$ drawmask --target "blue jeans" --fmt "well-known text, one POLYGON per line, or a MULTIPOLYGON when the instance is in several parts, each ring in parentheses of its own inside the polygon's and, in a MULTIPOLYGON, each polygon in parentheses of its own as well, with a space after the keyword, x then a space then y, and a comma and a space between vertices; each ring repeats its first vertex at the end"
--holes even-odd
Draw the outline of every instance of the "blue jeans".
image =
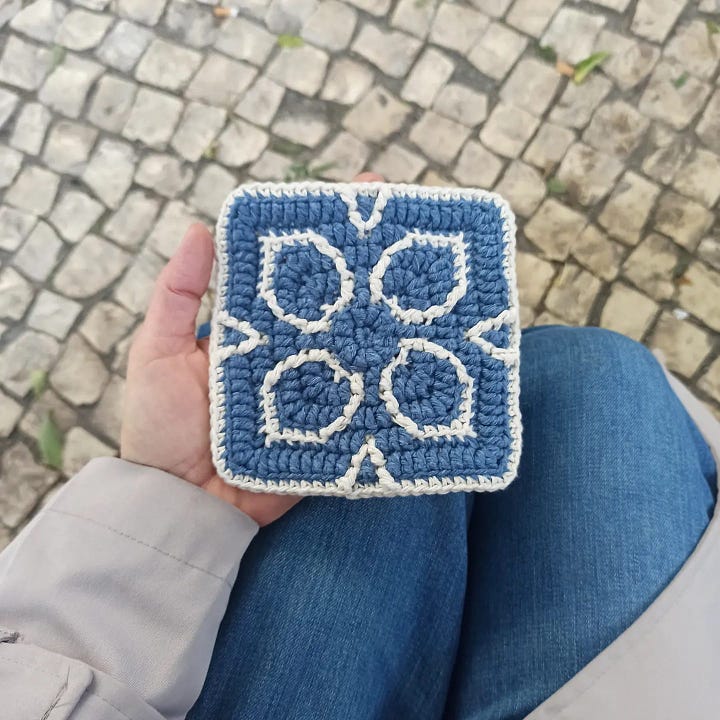
POLYGON ((518 478, 505 492, 348 501, 336 498, 307 498, 277 522, 260 532, 243 560, 201 696, 189 717, 193 720, 345 720, 392 719, 504 720, 522 718, 574 675, 633 622, 669 582, 692 551, 708 523, 714 504, 714 464, 708 448, 667 383, 660 366, 645 348, 621 336, 604 330, 549 327, 526 330, 522 339, 521 390, 525 444, 518 478))

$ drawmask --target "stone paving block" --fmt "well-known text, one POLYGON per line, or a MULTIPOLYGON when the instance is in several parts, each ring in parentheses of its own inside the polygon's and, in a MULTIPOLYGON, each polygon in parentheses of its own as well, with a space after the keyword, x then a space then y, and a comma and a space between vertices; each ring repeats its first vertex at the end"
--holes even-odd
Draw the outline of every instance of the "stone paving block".
POLYGON ((53 280, 53 286, 65 296, 76 299, 87 298, 112 285, 116 279, 120 276, 130 260, 130 255, 110 242, 94 235, 87 235, 73 249, 60 267, 53 280))
POLYGON ((6 89, 0 88, 0 128, 1 130, 12 116, 19 102, 19 98, 17 94, 6 89))
POLYGON ((164 23, 179 43, 200 49, 213 44, 218 33, 214 17, 209 8, 205 7, 200 3, 189 0, 171 0, 167 7, 164 18, 164 23))
POLYGON ((470 0, 470 4, 487 15, 494 17, 502 17, 506 12, 513 0, 470 0))
POLYGON ((531 242, 539 248, 544 256, 551 260, 566 260, 574 244, 587 224, 587 220, 584 215, 567 207, 554 198, 547 198, 524 228, 524 234, 531 242))
POLYGON ((216 157, 219 162, 230 167, 239 167, 251 163, 257 159, 268 145, 269 137, 267 133, 251 124, 239 119, 233 119, 216 141, 216 157))
POLYGON ((350 180, 364 169, 370 151, 367 145, 353 136, 349 133, 341 131, 324 149, 315 161, 315 166, 320 168, 319 175, 324 178, 341 182, 350 180))
MULTIPOLYGON (((166 204, 158 220, 148 238, 146 245, 165 258, 170 258, 175 252, 190 225, 197 221, 197 213, 183 201, 173 200, 166 204)), ((202 177, 204 171, 199 175, 202 177)))
POLYGON ((484 93, 478 92, 465 85, 457 83, 450 83, 439 92, 433 104, 433 109, 442 115, 469 127, 477 125, 486 119, 488 103, 487 97, 484 93))
POLYGON ((252 178, 259 180, 282 181, 289 173, 293 162, 291 158, 270 150, 266 150, 256 162, 251 167, 249 171, 252 178))
POLYGON ((94 349, 103 354, 107 354, 119 341, 129 333, 136 319, 122 307, 109 301, 101 301, 94 304, 79 329, 79 333, 94 349))
POLYGON ((49 211, 54 202, 59 183, 59 178, 55 173, 34 165, 26 165, 17 177, 14 183, 5 194, 5 201, 18 209, 37 215, 43 215, 49 211))
POLYGON ((224 125, 226 120, 227 114, 225 110, 196 102, 190 102, 185 108, 183 115, 171 142, 172 148, 185 159, 195 163, 211 149, 213 142, 224 125))
POLYGON ((495 107, 480 132, 480 138, 485 146, 492 148, 494 152, 509 158, 519 157, 539 123, 538 119, 525 110, 500 102, 495 107))
POLYGON ((117 4, 117 13, 122 17, 127 18, 151 26, 156 25, 162 15, 167 0, 116 0, 117 4))
POLYGON ((141 160, 135 174, 134 180, 138 185, 152 190, 163 197, 174 198, 183 193, 191 183, 193 178, 193 171, 191 167, 183 163, 180 159, 173 155, 157 153, 150 153, 141 160))
POLYGON ((0 270, 0 317, 12 320, 20 320, 32 301, 34 291, 31 284, 10 266, 0 270))
POLYGON ((418 39, 399 31, 383 31, 373 25, 363 24, 352 46, 353 51, 367 60, 378 68, 383 73, 394 78, 401 78, 405 77, 421 48, 421 44, 418 39))
POLYGON ((575 134, 572 130, 547 122, 542 124, 523 156, 525 160, 542 169, 548 171, 561 161, 570 145, 576 140, 575 134))
POLYGON ((597 36, 606 24, 606 18, 602 15, 589 13, 569 7, 563 7, 556 14, 540 41, 540 45, 554 48, 559 58, 571 64, 577 64, 592 54, 597 36))
POLYGON ((354 105, 365 95, 372 85, 374 80, 372 72, 364 66, 352 60, 342 57, 334 60, 327 75, 321 95, 321 99, 346 105, 354 105))
POLYGON ((436 96, 452 75, 455 65, 446 55, 433 48, 427 48, 413 68, 403 86, 401 93, 401 98, 406 101, 415 103, 426 109, 431 107, 436 96))
POLYGON ((622 177, 613 191, 598 219, 601 225, 613 236, 630 245, 636 245, 640 238, 640 233, 660 192, 660 188, 643 177, 631 171, 627 171, 622 177))
POLYGON ((258 125, 266 126, 271 123, 282 101, 285 91, 283 87, 264 77, 259 77, 256 81, 244 94, 234 109, 234 113, 258 125))
POLYGON ((57 32, 56 41, 59 45, 75 51, 85 51, 96 47, 101 42, 112 23, 112 16, 99 14, 80 9, 76 9, 69 12, 64 18, 57 32))
POLYGON ((53 41, 67 11, 66 7, 61 3, 54 0, 36 0, 24 6, 10 21, 10 28, 38 41, 48 43, 53 41))
POLYGON ((104 391, 96 407, 89 417, 94 429, 99 429, 102 434, 116 445, 120 444, 120 436, 125 379, 113 374, 104 391))
POLYGON ((514 27, 523 32, 534 37, 539 38, 555 13, 562 4, 563 0, 515 0, 507 16, 507 22, 514 27))
POLYGON ((561 77, 551 65, 536 59, 528 58, 520 61, 516 66, 500 90, 500 97, 507 103, 524 109, 538 116, 543 114, 551 102, 560 83, 561 77))
POLYGON ((706 107, 704 112, 697 126, 696 131, 699 138, 711 149, 720 154, 720 88, 714 92, 714 93, 706 107))
POLYGON ((383 88, 378 86, 374 88, 356 105, 345 116, 342 123, 344 128, 351 132, 355 136, 370 142, 379 142, 400 129, 410 111, 410 106, 398 100, 383 88))
POLYGON ((351 4, 362 10, 379 17, 386 15, 391 5, 391 0, 346 0, 351 4))
POLYGON ((639 107, 640 112, 649 117, 669 124, 676 129, 681 130, 688 126, 702 109, 710 92, 710 86, 685 72, 682 65, 662 60, 656 67, 640 100, 639 107), (680 78, 684 78, 681 85, 680 78))
POLYGON ((595 204, 609 192, 623 169, 622 163, 614 157, 599 152, 589 146, 582 143, 575 143, 567 152, 558 170, 557 177, 566 187, 568 191, 580 204, 588 206, 595 204))
POLYGON ((81 239, 96 223, 104 211, 104 207, 88 195, 78 190, 68 189, 63 194, 54 207, 49 217, 49 221, 64 240, 74 243, 81 239))
POLYGON ((140 315, 145 312, 157 277, 164 265, 164 260, 155 253, 148 249, 143 249, 135 258, 132 264, 115 288, 112 297, 133 314, 140 315))
POLYGON ((36 223, 36 218, 32 215, 10 207, 3 205, 0 208, 0 249, 7 251, 14 251, 19 247, 28 235, 36 223))
POLYGON ((516 270, 521 312, 521 322, 524 327, 531 322, 534 317, 535 311, 540 304, 555 274, 555 269, 552 264, 529 252, 518 251, 516 255, 516 270))
POLYGON ((626 160, 640 143, 643 139, 650 124, 633 106, 623 101, 618 100, 600 106, 594 114, 590 124, 584 133, 583 140, 596 149, 626 160))
POLYGON ((711 78, 717 68, 720 61, 720 41, 717 35, 710 34, 704 21, 696 20, 687 24, 680 26, 666 46, 663 53, 666 58, 676 61, 692 75, 707 80, 711 78))
POLYGON ((659 311, 659 307, 655 302, 639 292, 620 282, 616 282, 612 286, 610 293, 603 307, 600 319, 600 326, 612 330, 636 340, 641 340, 659 311))
POLYGON ((683 197, 671 191, 667 191, 661 197, 657 206, 654 218, 654 227, 660 232, 670 237, 687 250, 693 251, 697 246, 700 240, 713 223, 714 215, 697 202, 683 197))
POLYGON ((495 189, 499 193, 509 202, 514 212, 521 217, 531 217, 546 195, 546 183, 540 173, 531 166, 519 160, 515 160, 508 167, 502 179, 495 189))
POLYGON ((60 65, 49 75, 38 93, 38 98, 45 106, 75 120, 80 117, 88 93, 91 86, 103 71, 102 66, 96 63, 76 56, 68 55, 60 65))
POLYGON ((202 57, 200 53, 177 44, 168 42, 157 37, 152 41, 136 67, 134 75, 136 79, 142 82, 175 92, 185 87, 201 63, 202 57))
POLYGON ((449 164, 454 159, 470 133, 470 129, 444 117, 432 111, 426 111, 417 123, 410 129, 409 138, 423 153, 428 158, 442 164, 449 164))
POLYGON ((655 66, 660 56, 660 51, 653 45, 624 36, 608 30, 603 30, 598 37, 595 50, 609 52, 610 56, 602 65, 602 71, 616 83, 621 90, 626 91, 636 86, 650 74, 655 66))
POLYGON ((49 168, 61 174, 66 174, 78 176, 84 172, 93 146, 98 134, 97 130, 87 125, 69 121, 60 121, 54 125, 49 134, 43 154, 43 161, 49 168))
POLYGON ((132 141, 139 141, 152 148, 160 150, 164 149, 172 135, 183 110, 183 103, 178 98, 163 92, 141 87, 138 92, 129 116, 121 135, 132 141), (156 122, 159 117, 164 119, 163 123, 156 122))
POLYGON ((265 16, 265 24, 271 32, 278 34, 286 34, 297 35, 303 25, 315 11, 319 3, 318 0, 271 0, 265 16))
POLYGON ((586 323, 601 286, 601 282, 595 276, 578 266, 571 264, 565 264, 549 290, 544 302, 547 309, 570 324, 579 325, 586 323))
POLYGON ((686 0, 639 0, 636 8, 631 27, 632 32, 654 42, 663 43, 672 27, 686 4, 686 0))
POLYGON ((568 83, 560 99, 553 108, 549 116, 550 120, 558 124, 578 129, 586 126, 595 110, 609 93, 613 84, 606 78, 597 73, 591 75, 583 84, 568 83))
POLYGON ((720 331, 720 314, 717 310, 720 306, 720 274, 697 261, 691 263, 683 277, 683 282, 679 282, 678 299, 680 305, 710 328, 716 331, 720 331))
POLYGON ((121 203, 132 182, 135 170, 136 155, 134 149, 129 144, 119 141, 108 139, 103 139, 98 144, 82 176, 83 181, 104 204, 113 209, 117 209, 121 203))
POLYGON ((391 26, 409 33, 423 40, 429 33, 439 0, 430 0, 418 3, 417 0, 399 0, 390 22, 391 26))
POLYGON ((325 51, 306 45, 298 48, 281 49, 269 66, 267 72, 269 77, 280 85, 309 97, 315 95, 321 88, 327 67, 329 57, 325 51))
POLYGON ((698 387, 709 395, 717 400, 720 400, 720 357, 713 362, 713 363, 705 374, 699 379, 698 387))
POLYGON ((134 67, 153 37, 152 32, 147 29, 127 20, 120 20, 111 30, 101 44, 96 53, 98 58, 104 63, 121 72, 129 72, 134 67))
POLYGON ((17 528, 39 503, 42 496, 52 485, 57 479, 58 473, 35 462, 30 450, 24 443, 16 442, 3 452, 0 476, 3 478, 3 491, 0 495, 0 520, 6 526, 12 529, 17 528))
POLYGON ((197 180, 189 197, 190 204, 198 210, 214 220, 221 211, 224 200, 237 184, 235 176, 217 164, 209 164, 199 174, 197 180))
POLYGON ((660 124, 656 124, 649 133, 645 157, 642 164, 642 171, 660 183, 670 184, 675 175, 686 160, 693 148, 692 139, 686 136, 672 131, 660 124))
POLYGON ((588 225, 580 234, 571 247, 572 257, 581 265, 605 281, 611 281, 615 279, 621 266, 625 250, 622 245, 610 239, 594 225, 588 225))
POLYGON ((14 257, 12 264, 27 277, 37 282, 45 281, 53 271, 60 255, 63 245, 54 230, 45 221, 38 221, 26 240, 14 257))
POLYGON ((0 81, 24 90, 33 91, 39 88, 52 68, 52 53, 46 49, 23 41, 12 34, 7 40, 0 62, 0 81))
POLYGON ((103 234, 119 244, 129 248, 136 248, 141 244, 148 234, 159 211, 159 201, 154 197, 142 191, 135 191, 127 194, 122 204, 103 226, 103 234))
POLYGON ((692 377, 708 355, 712 347, 712 341, 709 335, 705 332, 686 320, 680 320, 674 317, 671 313, 663 312, 658 321, 648 342, 651 347, 662 352, 666 366, 670 371, 678 373, 686 378, 692 377))
POLYGON ((114 75, 104 75, 99 82, 88 113, 88 121, 98 127, 112 133, 120 133, 128 118, 137 92, 137 85, 114 75))
POLYGON ((380 174, 389 182, 401 182, 414 183, 427 165, 427 161, 421 156, 395 143, 388 146, 370 165, 369 169, 380 174))
POLYGON ((345 49, 349 44, 354 32, 358 14, 351 8, 336 0, 327 0, 320 4, 302 27, 301 36, 311 44, 324 48, 332 52, 336 52, 345 49))
POLYGON ((40 103, 30 102, 23 106, 16 122, 15 127, 9 141, 10 145, 16 149, 31 155, 37 155, 42 147, 47 129, 53 115, 40 103))
POLYGON ((47 290, 41 290, 36 297, 28 318, 27 325, 32 329, 48 333, 60 340, 64 340, 82 309, 82 305, 79 303, 47 290))
POLYGON ((720 239, 711 237, 705 237, 700 243, 697 250, 698 256, 707 263, 714 268, 720 270, 720 239))
POLYGON ((498 22, 492 22, 482 35, 480 39, 469 52, 468 59, 480 72, 496 80, 502 80, 524 51, 527 45, 527 38, 503 24, 498 22))
POLYGON ((5 146, 0 146, 0 188, 8 187, 14 180, 19 172, 22 165, 23 157, 22 153, 5 146))
POLYGON ((276 37, 260 26, 242 17, 230 18, 223 23, 218 34, 215 44, 216 49, 238 60, 246 61, 260 67, 265 63, 276 44, 276 37))
POLYGON ((693 155, 682 165, 673 180, 673 186, 682 194, 699 201, 709 208, 715 204, 720 196, 720 157, 714 153, 698 148, 693 155))
POLYGON ((25 396, 31 389, 31 373, 36 370, 41 371, 49 370, 58 355, 60 347, 57 341, 48 335, 30 330, 23 330, 21 334, 5 346, 4 350, 0 351, 0 385, 20 397, 25 396))
POLYGON ((430 30, 430 41, 464 55, 480 38, 483 32, 489 26, 489 19, 483 14, 472 9, 449 2, 442 2, 438 8, 430 30))
MULTIPOLYGON (((478 142, 470 140, 465 145, 459 157, 453 173, 456 180, 464 186, 486 188, 492 187, 503 169, 503 162, 478 142)), ((437 182, 442 186, 441 180, 437 182)))
POLYGON ((78 426, 71 429, 67 434, 65 438, 63 456, 63 475, 70 477, 76 474, 92 459, 99 457, 111 457, 116 455, 116 449, 103 442, 83 428, 78 426))
MULTIPOLYGON (((327 119, 325 109, 314 106, 301 106, 301 108, 286 112, 281 112, 272 125, 272 133, 293 143, 313 148, 317 146, 326 136, 330 130, 330 125, 327 119)), ((354 133, 356 135, 360 135, 359 131, 354 133)), ((347 129, 353 130, 345 125, 347 129)))
POLYGON ((23 412, 23 407, 13 399, 1 392, 0 393, 0 438, 6 438, 11 434, 18 422, 23 412))
POLYGON ((209 104, 227 108, 232 108, 237 102, 245 90, 250 86, 256 75, 256 69, 243 63, 226 58, 218 54, 210 54, 205 60, 190 84, 185 94, 189 99, 205 102, 209 104))
POLYGON ((608 8, 613 10, 619 13, 623 13, 627 8, 631 1, 632 0, 590 0, 593 4, 608 8))

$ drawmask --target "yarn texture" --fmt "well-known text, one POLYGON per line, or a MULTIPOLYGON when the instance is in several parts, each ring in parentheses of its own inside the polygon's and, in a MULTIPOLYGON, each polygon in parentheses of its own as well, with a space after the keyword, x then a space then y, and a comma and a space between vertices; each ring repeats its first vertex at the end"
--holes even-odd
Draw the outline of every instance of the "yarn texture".
POLYGON ((260 492, 368 497, 503 489, 516 477, 521 445, 519 402, 519 321, 514 259, 515 220, 505 200, 486 191, 375 183, 339 184, 310 182, 282 184, 266 183, 241 186, 226 199, 216 231, 218 270, 210 355, 211 428, 213 460, 220 476, 232 485, 260 492))

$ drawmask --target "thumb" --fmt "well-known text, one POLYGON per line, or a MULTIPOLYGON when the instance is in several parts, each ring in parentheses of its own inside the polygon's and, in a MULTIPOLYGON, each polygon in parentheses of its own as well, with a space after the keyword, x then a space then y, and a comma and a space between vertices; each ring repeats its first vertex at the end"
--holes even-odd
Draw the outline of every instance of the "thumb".
POLYGON ((209 285, 214 257, 212 237, 204 225, 195 222, 187 231, 176 252, 161 272, 156 282, 143 326, 143 334, 146 342, 155 345, 156 349, 164 354, 173 354, 195 346, 195 324, 202 297, 209 285))

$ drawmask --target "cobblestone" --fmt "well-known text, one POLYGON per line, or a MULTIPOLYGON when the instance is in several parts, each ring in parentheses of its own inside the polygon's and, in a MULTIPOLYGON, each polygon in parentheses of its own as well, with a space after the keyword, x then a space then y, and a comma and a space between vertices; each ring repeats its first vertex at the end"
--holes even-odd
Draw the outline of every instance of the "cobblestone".
POLYGON ((620 333, 637 340, 641 340, 659 310, 659 306, 655 302, 636 290, 622 283, 614 283, 611 292, 604 305, 600 319, 601 326, 620 333))
MULTIPOLYGON (((717 222, 720 192, 720 36, 708 34, 706 21, 720 12, 717 0, 592 0, 583 3, 556 0, 229 0, 230 17, 217 18, 210 0, 13 0, 0 8, 0 186, 5 186, 0 212, 0 460, 13 451, 33 468, 35 446, 19 451, 50 411, 67 439, 63 478, 95 453, 114 454, 118 439, 119 403, 131 337, 145 309, 156 276, 193 220, 212 225, 225 196, 239 182, 308 176, 347 181, 362 168, 379 172, 391 181, 483 187, 506 196, 518 220, 518 268, 522 323, 596 323, 625 332, 664 352, 669 369, 679 373, 720 414, 720 289, 720 239, 717 222), (56 379, 73 350, 96 369, 87 385, 65 369, 67 401, 49 387, 39 399, 29 394, 31 370, 45 369, 56 379), (580 84, 558 72, 548 45, 568 64, 602 51, 611 55, 580 84)), ((41 488, 28 513, 43 499, 41 488)), ((8 535, 0 520, 0 544, 8 535)))

